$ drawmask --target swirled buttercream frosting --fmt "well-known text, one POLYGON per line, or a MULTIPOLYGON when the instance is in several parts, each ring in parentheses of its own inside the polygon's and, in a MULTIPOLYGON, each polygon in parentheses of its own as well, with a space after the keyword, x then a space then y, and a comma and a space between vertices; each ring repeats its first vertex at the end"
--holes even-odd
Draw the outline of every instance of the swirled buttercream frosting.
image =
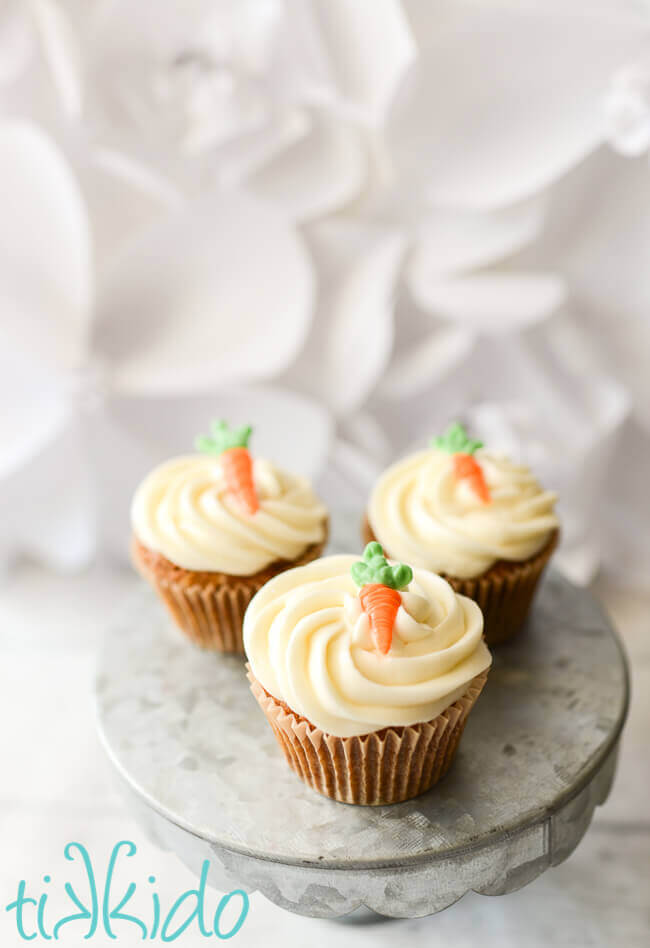
POLYGON ((482 499, 467 479, 458 477, 453 454, 434 448, 409 456, 388 468, 379 479, 371 494, 367 515, 372 531, 389 555, 420 567, 459 578, 473 578, 483 573, 499 560, 522 562, 542 550, 559 524, 553 509, 558 495, 542 488, 527 466, 514 463, 503 457, 479 449, 474 456, 480 467, 489 492, 489 503, 482 499))
POLYGON ((254 675, 267 692, 326 733, 341 737, 361 735, 390 726, 406 726, 431 720, 465 693, 472 679, 491 665, 491 656, 482 638, 483 620, 479 607, 468 598, 458 595, 444 579, 425 570, 415 569, 409 586, 400 592, 401 601, 394 624, 391 647, 386 655, 377 650, 371 633, 368 615, 362 609, 359 592, 350 572, 356 558, 347 554, 322 558, 274 577, 253 598, 244 618, 244 646, 254 675))
POLYGON ((325 537, 327 510, 314 493, 307 479, 286 472, 265 459, 257 458, 253 461, 253 478, 260 508, 252 515, 247 514, 237 502, 225 481, 219 458, 202 455, 191 455, 172 459, 154 469, 138 486, 131 505, 132 528, 136 538, 148 548, 161 554, 176 565, 188 570, 222 572, 235 575, 251 575, 280 560, 292 561, 298 557, 312 544, 321 542, 325 537))

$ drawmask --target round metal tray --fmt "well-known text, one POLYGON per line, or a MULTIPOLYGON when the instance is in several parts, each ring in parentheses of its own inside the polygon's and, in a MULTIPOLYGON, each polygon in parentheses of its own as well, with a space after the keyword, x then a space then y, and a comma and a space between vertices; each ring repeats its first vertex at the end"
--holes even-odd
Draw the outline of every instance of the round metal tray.
POLYGON ((211 864, 209 880, 216 888, 258 890, 281 907, 305 915, 337 918, 363 905, 385 916, 412 917, 437 913, 470 891, 499 896, 522 887, 572 853, 590 823, 595 806, 606 799, 614 774, 618 742, 629 702, 626 662, 617 636, 591 595, 551 572, 544 581, 527 627, 516 641, 496 651, 487 684, 471 715, 449 775, 428 793, 404 804, 374 808, 338 804, 308 789, 287 766, 270 729, 249 690, 242 658, 200 652, 177 632, 149 590, 145 590, 107 637, 96 685, 99 731, 110 758, 123 778, 143 826, 157 843, 174 851, 196 873, 206 858, 211 864))

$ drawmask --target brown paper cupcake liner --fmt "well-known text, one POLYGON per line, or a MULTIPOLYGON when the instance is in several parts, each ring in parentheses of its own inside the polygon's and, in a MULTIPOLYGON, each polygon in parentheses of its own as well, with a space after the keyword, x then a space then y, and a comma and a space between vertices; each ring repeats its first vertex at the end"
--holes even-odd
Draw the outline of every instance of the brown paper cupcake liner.
POLYGON ((267 581, 284 570, 305 564, 319 557, 327 541, 327 528, 323 542, 310 545, 300 557, 293 561, 279 561, 251 576, 237 576, 223 573, 189 571, 177 566, 161 555, 150 550, 133 537, 131 550, 134 566, 152 586, 166 606, 176 625, 197 645, 209 650, 244 654, 242 628, 244 614, 252 598, 267 581))
POLYGON ((289 765, 305 783, 322 794, 340 802, 367 805, 382 805, 402 802, 427 791, 446 773, 452 761, 470 711, 479 696, 487 678, 487 670, 471 680, 466 693, 431 721, 410 726, 390 727, 358 737, 341 738, 325 733, 268 693, 246 666, 253 693, 268 720, 289 765))
MULTIPOLYGON (((530 610, 540 578, 558 542, 559 531, 555 530, 544 548, 534 556, 522 562, 508 561, 499 561, 478 577, 467 579, 459 578, 440 573, 457 592, 474 600, 480 606, 484 619, 484 635, 488 646, 499 645, 513 637, 521 628, 530 610)), ((365 543, 377 540, 366 516, 362 525, 362 535, 365 543)), ((391 559, 391 551, 385 550, 386 555, 391 559)))

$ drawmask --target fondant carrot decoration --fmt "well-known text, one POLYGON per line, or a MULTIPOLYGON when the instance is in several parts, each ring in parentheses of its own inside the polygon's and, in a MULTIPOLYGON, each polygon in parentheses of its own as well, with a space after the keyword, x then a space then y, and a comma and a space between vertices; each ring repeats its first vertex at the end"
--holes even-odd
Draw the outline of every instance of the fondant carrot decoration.
POLYGON ((253 516, 259 508, 259 501, 253 480, 253 463, 248 448, 248 443, 252 430, 250 425, 241 426, 231 430, 224 421, 212 422, 211 428, 212 436, 199 436, 195 443, 198 450, 219 457, 227 489, 244 512, 253 516))
POLYGON ((454 469, 457 479, 467 479, 470 486, 481 500, 485 503, 490 503, 491 497, 489 489, 486 482, 482 468, 471 454, 459 453, 453 456, 454 469))
POLYGON ((351 566, 351 574, 356 584, 361 587, 359 597, 363 610, 369 616, 371 633, 376 647, 381 654, 387 654, 392 644, 394 622, 401 603, 400 590, 404 588, 411 582, 413 575, 411 568, 405 564, 389 565, 386 560, 381 545, 377 542, 371 542, 365 548, 362 559, 351 566))
POLYGON ((432 439, 432 446, 453 455, 453 460, 455 476, 459 479, 467 479, 470 485, 479 498, 485 503, 491 503, 491 495, 481 466, 473 456, 476 451, 483 447, 483 443, 477 440, 469 438, 463 425, 457 422, 449 426, 443 436, 432 439))

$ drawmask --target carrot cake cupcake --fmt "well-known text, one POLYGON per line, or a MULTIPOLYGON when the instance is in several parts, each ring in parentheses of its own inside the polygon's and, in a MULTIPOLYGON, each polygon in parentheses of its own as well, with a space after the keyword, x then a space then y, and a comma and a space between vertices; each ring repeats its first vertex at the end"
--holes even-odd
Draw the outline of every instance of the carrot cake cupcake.
POLYGON ((477 601, 484 615, 486 641, 490 646, 504 641, 516 633, 528 614, 540 577, 556 545, 560 529, 554 508, 558 495, 542 488, 528 468, 485 450, 481 442, 469 438, 462 424, 451 424, 444 436, 433 439, 429 449, 410 455, 388 468, 381 476, 371 494, 362 531, 365 541, 378 540, 390 556, 443 575, 458 592, 477 601))
POLYGON ((290 766, 310 787, 338 801, 359 804, 387 804, 406 800, 427 790, 449 769, 469 713, 485 682, 492 658, 483 640, 483 618, 476 603, 456 593, 444 579, 426 570, 387 562, 378 542, 368 544, 360 561, 349 555, 330 556, 284 572, 270 580, 253 599, 244 618, 244 641, 252 690, 271 726, 290 766))
POLYGON ((248 448, 251 426, 244 426, 232 430, 222 421, 213 423, 211 435, 198 438, 195 445, 200 453, 171 459, 151 471, 137 488, 131 505, 132 555, 135 566, 156 590, 180 629, 196 643, 208 649, 242 653, 242 621, 247 604, 264 583, 282 571, 317 558, 325 546, 328 530, 328 511, 314 493, 308 481, 279 468, 269 460, 251 456, 248 448))

